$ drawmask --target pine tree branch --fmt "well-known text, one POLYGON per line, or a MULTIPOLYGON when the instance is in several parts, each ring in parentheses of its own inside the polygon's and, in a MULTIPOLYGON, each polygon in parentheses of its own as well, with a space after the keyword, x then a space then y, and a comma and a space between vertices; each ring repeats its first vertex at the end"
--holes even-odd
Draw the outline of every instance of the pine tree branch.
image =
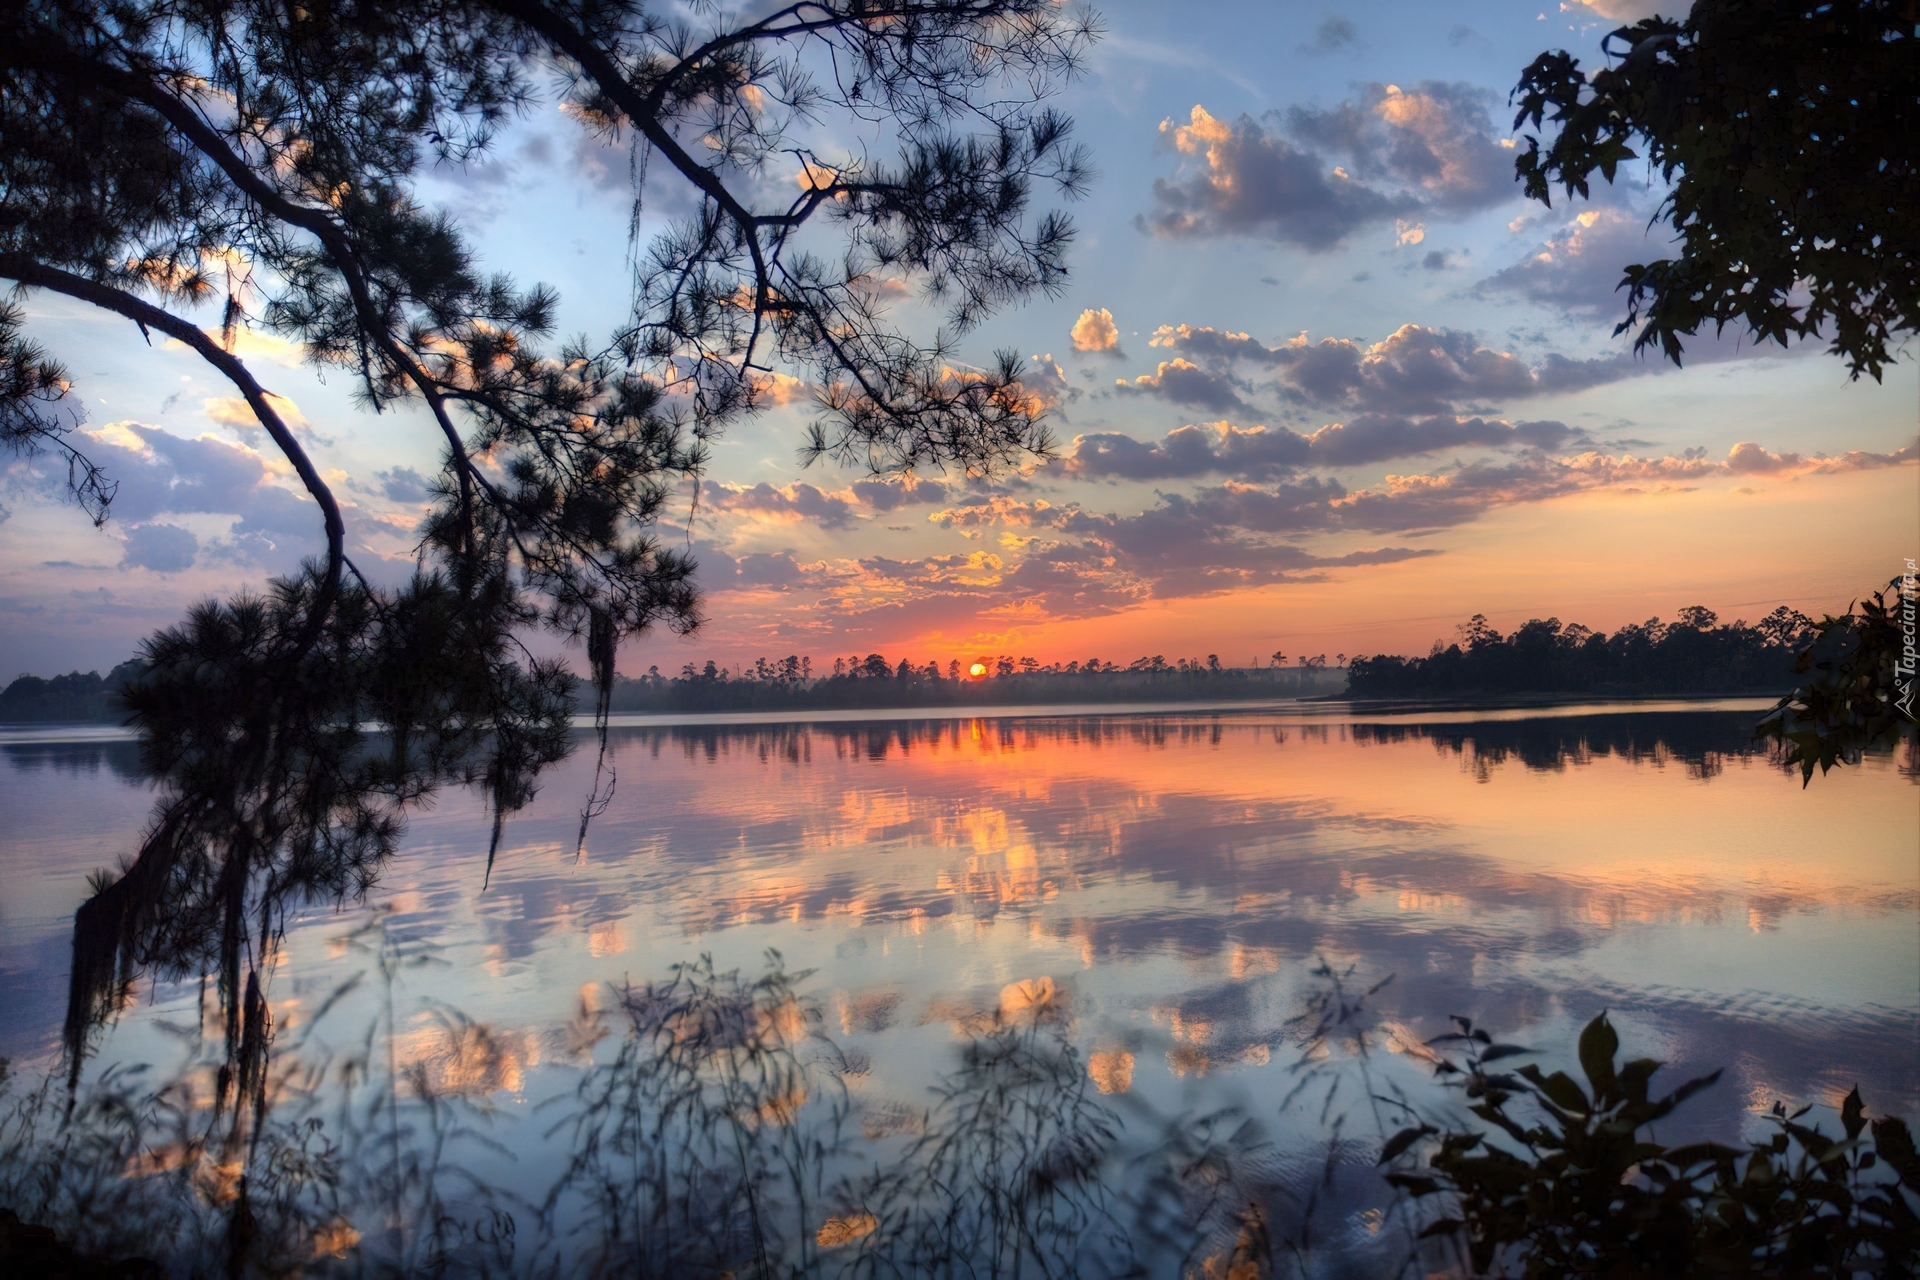
POLYGON ((307 454, 268 399, 268 394, 241 361, 197 326, 134 295, 13 253, 0 252, 0 275, 31 288, 44 288, 130 318, 145 329, 158 329, 195 350, 238 388, 258 419, 321 508, 328 545, 327 573, 297 650, 302 653, 316 642, 338 596, 345 561, 344 522, 338 503, 307 454))

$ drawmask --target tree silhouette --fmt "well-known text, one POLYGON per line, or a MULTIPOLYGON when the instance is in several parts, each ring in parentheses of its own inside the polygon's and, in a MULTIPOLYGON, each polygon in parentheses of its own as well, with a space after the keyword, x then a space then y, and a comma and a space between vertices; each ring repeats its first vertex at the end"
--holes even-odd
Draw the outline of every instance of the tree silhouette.
MULTIPOLYGON (((230 350, 235 328, 254 323, 296 342, 314 363, 352 368, 372 407, 418 398, 431 411, 446 447, 445 503, 427 529, 427 548, 442 556, 513 564, 552 625, 587 644, 597 672, 620 639, 660 620, 684 629, 698 621, 684 561, 646 537, 665 487, 699 470, 710 434, 758 406, 778 365, 796 368, 820 389, 807 452, 858 460, 878 471, 950 464, 981 471, 1048 446, 1041 402, 1021 386, 1011 353, 989 371, 954 371, 950 337, 920 344, 886 321, 878 273, 897 272, 946 307, 951 332, 966 331, 1004 302, 1062 286, 1072 225, 1057 212, 1028 217, 1035 183, 1077 195, 1086 172, 1067 119, 1041 104, 1095 34, 1091 23, 1043 0, 805 1, 743 26, 717 13, 697 30, 641 1, 572 4, 511 0, 471 7, 426 0, 289 9, 275 3, 53 1, 12 7, 0 22, 0 128, 8 181, 0 200, 0 276, 110 310, 189 345, 238 388, 321 509, 329 553, 311 632, 317 634, 347 566, 338 504, 266 393, 230 350), (553 324, 555 295, 482 273, 450 218, 417 202, 412 185, 426 158, 463 162, 485 152, 502 120, 538 100, 537 82, 555 79, 564 107, 599 135, 632 138, 639 170, 655 155, 699 197, 699 208, 638 253, 634 315, 602 346, 541 347, 553 324), (765 208, 751 198, 776 160, 801 170, 801 194, 765 208), (224 300, 221 343, 171 309, 224 300), (858 151, 826 153, 805 126, 816 121, 860 140, 858 151)), ((54 413, 74 410, 63 375, 20 342, 7 316, 4 441, 16 449, 65 442, 54 413)), ((99 509, 112 495, 79 463, 76 490, 99 509)))
POLYGON ((1736 324, 1764 342, 1825 334, 1856 378, 1864 372, 1878 381, 1901 335, 1920 329, 1920 172, 1912 139, 1920 132, 1920 45, 1912 0, 1789 0, 1697 0, 1680 21, 1655 16, 1612 32, 1603 43, 1608 64, 1588 72, 1566 51, 1544 53, 1527 67, 1513 95, 1520 104, 1514 127, 1554 125, 1551 140, 1529 134, 1515 164, 1529 196, 1548 204, 1553 185, 1585 198, 1595 172, 1611 184, 1623 162, 1643 157, 1672 187, 1657 216, 1677 233, 1678 257, 1624 268, 1628 312, 1615 333, 1640 325, 1634 350, 1656 345, 1679 364, 1685 335, 1736 324))
MULTIPOLYGON (((146 673, 128 695, 162 794, 141 857, 83 908, 76 948, 71 1047, 136 966, 216 955, 233 1048, 246 1076, 249 1004, 236 956, 264 957, 288 900, 361 886, 397 836, 402 811, 448 781, 485 784, 498 818, 525 800, 540 766, 564 750, 571 678, 522 650, 517 632, 541 625, 585 646, 603 724, 620 640, 658 625, 688 631, 700 620, 690 560, 654 532, 672 494, 703 471, 711 436, 761 406, 782 369, 818 390, 806 451, 885 471, 944 466, 980 473, 1048 447, 1043 401, 1021 385, 1011 353, 984 370, 958 368, 952 341, 1005 303, 1062 287, 1071 222, 1032 208, 1037 188, 1077 196, 1087 173, 1068 120, 1044 104, 1095 35, 1092 18, 1041 0, 803 0, 747 24, 716 8, 673 9, 643 0, 354 0, 294 7, 260 0, 32 0, 0 10, 0 279, 78 300, 182 343, 235 386, 318 507, 325 554, 294 579, 204 609, 145 645, 146 673), (554 341, 556 295, 484 270, 451 217, 415 193, 424 166, 482 157, 504 122, 547 96, 596 136, 631 142, 637 178, 661 169, 691 192, 696 207, 646 245, 632 244, 634 312, 604 340, 554 341), (397 591, 370 584, 350 560, 345 519, 326 480, 236 346, 249 327, 291 342, 316 367, 349 371, 367 407, 424 406, 445 454, 414 583, 397 591), (893 277, 945 309, 946 329, 922 342, 889 321, 882 284, 893 277), (802 175, 797 196, 765 179, 782 165, 802 175), (378 751, 361 726, 383 725, 378 751)), ((33 344, 12 306, 0 313, 0 448, 63 454, 76 498, 100 522, 113 486, 74 446, 80 411, 67 374, 33 344)), ((608 797, 597 780, 581 825, 608 797)))

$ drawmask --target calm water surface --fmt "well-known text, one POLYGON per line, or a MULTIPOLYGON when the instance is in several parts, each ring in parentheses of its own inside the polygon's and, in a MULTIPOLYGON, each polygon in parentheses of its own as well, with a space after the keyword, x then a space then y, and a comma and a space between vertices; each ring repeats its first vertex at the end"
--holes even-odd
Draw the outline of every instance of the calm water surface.
MULTIPOLYGON (((1051 983, 1085 1052, 1131 1052, 1135 1095, 1175 1102, 1212 1089, 1264 1105, 1284 1093, 1298 1061, 1286 1022, 1300 1011, 1319 957, 1374 984, 1384 1052, 1437 1033, 1456 1012, 1531 1044, 1566 1045, 1570 1029, 1607 1007, 1634 1050, 1728 1077, 1694 1105, 1692 1124, 1719 1129, 1780 1099, 1833 1102, 1857 1081, 1877 1110, 1915 1112, 1920 1096, 1920 815, 1914 780, 1884 756, 1802 786, 1748 743, 1754 706, 1707 710, 1587 708, 1509 716, 1412 714, 1357 722, 1336 712, 1238 711, 615 727, 609 741, 616 796, 576 852, 577 817, 595 768, 590 746, 547 776, 535 804, 512 818, 489 877, 487 816, 473 797, 452 792, 420 816, 365 904, 311 906, 292 921, 270 994, 280 1038, 349 1044, 378 1009, 370 984, 308 1025, 331 991, 368 961, 347 936, 375 918, 416 962, 397 978, 400 1056, 428 1064, 441 1085, 528 1107, 566 1066, 565 1026, 611 982, 646 980, 700 954, 754 972, 775 948, 827 1011, 828 1032, 873 1060, 853 1091, 857 1106, 920 1105, 968 1017, 1051 983), (436 1029, 448 1008, 490 1025, 500 1050, 475 1066, 436 1029)), ((13 732, 0 740, 0 1057, 50 1063, 64 1006, 70 923, 89 872, 134 850, 151 797, 136 775, 133 744, 107 735, 13 732)), ((96 1063, 179 1058, 177 1027, 193 1025, 200 989, 191 983, 148 990, 101 1042, 96 1063)))

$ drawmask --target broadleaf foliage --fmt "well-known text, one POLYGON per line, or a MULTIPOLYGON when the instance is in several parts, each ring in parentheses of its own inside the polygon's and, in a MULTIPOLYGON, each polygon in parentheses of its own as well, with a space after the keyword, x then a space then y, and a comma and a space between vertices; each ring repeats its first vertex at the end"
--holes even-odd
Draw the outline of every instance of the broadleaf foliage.
POLYGON ((1642 159, 1671 186, 1656 219, 1675 232, 1677 256, 1624 267, 1627 313, 1615 333, 1638 327, 1634 350, 1656 345, 1677 365, 1686 336, 1733 325, 1763 342, 1824 335, 1853 373, 1880 379, 1902 338, 1920 329, 1920 163, 1911 140, 1920 132, 1920 37, 1911 0, 1698 0, 1680 20, 1655 16, 1613 31, 1603 43, 1607 64, 1588 71, 1567 51, 1545 52, 1527 67, 1515 91, 1516 128, 1533 127, 1515 164, 1528 196, 1550 204, 1552 187, 1586 198, 1594 174, 1612 184, 1625 163, 1642 159))

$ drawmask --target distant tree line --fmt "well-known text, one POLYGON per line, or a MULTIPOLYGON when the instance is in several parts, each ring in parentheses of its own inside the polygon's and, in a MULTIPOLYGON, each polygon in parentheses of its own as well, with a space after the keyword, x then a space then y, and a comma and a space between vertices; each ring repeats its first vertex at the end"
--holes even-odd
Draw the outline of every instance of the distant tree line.
POLYGON ((1800 612, 1782 606, 1754 625, 1742 620, 1720 625, 1714 611, 1696 605, 1682 610, 1671 624, 1655 619, 1622 627, 1609 635, 1577 624, 1563 626, 1557 618, 1531 619, 1505 637, 1478 613, 1459 627, 1459 640, 1444 647, 1438 640, 1425 658, 1384 655, 1355 657, 1350 665, 1348 691, 1354 697, 1417 697, 1493 693, 1697 694, 1765 692, 1779 694, 1795 685, 1795 658, 1814 640, 1813 622, 1800 612))
POLYGON ((123 713, 118 700, 119 692, 145 669, 139 661, 131 660, 114 667, 104 678, 96 671, 71 673, 50 678, 21 675, 0 692, 0 723, 17 722, 98 721, 118 718, 123 713))
MULTIPOLYGON (((1343 683, 1345 655, 1288 657, 1276 651, 1264 666, 1226 667, 1217 655, 1169 660, 1163 655, 1142 656, 1124 665, 1095 658, 1043 664, 1032 657, 986 656, 972 662, 891 660, 879 653, 835 658, 830 674, 816 671, 811 656, 796 655, 725 666, 713 660, 686 663, 676 676, 663 675, 656 665, 639 678, 616 677, 609 709, 619 712, 821 709, 1185 700, 1224 700, 1337 693, 1343 683)), ((127 713, 119 693, 145 669, 136 659, 115 667, 108 675, 76 672, 50 678, 22 675, 0 692, 0 723, 121 720, 127 713)))
MULTIPOLYGON (((1156 653, 1122 664, 1097 658, 1050 663, 1006 654, 922 662, 875 653, 835 658, 830 671, 817 670, 810 656, 793 654, 749 663, 688 662, 673 676, 655 666, 639 677, 615 677, 609 706, 613 712, 728 711, 1240 699, 1338 694, 1367 698, 1525 693, 1660 694, 1783 693, 1796 684, 1795 660, 1816 638, 1815 624, 1799 611, 1780 607, 1754 625, 1742 620, 1721 624, 1713 611, 1693 605, 1666 624, 1656 618, 1606 634, 1553 618, 1533 619, 1504 636, 1479 613, 1460 626, 1455 643, 1436 642, 1427 657, 1288 655, 1276 651, 1261 665, 1226 667, 1217 654, 1173 659, 1156 653)), ((96 672, 41 678, 24 674, 0 692, 0 722, 112 720, 121 716, 117 694, 142 668, 131 660, 103 677, 96 672)))
POLYGON ((831 673, 815 673, 809 658, 795 655, 727 668, 714 661, 685 664, 677 676, 665 676, 654 666, 644 677, 616 679, 610 706, 616 712, 858 708, 1184 700, 1228 700, 1338 692, 1345 673, 1322 655, 1300 658, 1287 668, 1284 654, 1275 653, 1267 666, 1226 667, 1217 655, 1169 660, 1163 655, 1142 656, 1124 665, 1097 658, 1043 664, 1033 657, 990 656, 972 662, 898 659, 876 653, 835 658, 831 673))

